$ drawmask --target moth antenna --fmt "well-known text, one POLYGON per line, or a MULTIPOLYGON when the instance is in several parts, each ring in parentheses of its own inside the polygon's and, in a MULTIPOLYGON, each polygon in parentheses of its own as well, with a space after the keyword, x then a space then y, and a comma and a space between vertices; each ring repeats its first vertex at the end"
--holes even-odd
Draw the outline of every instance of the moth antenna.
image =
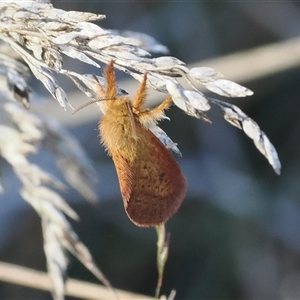
POLYGON ((99 99, 95 99, 88 102, 80 106, 75 110, 74 111, 72 114, 73 115, 84 108, 92 104, 102 101, 110 100, 114 100, 114 98, 103 98, 99 99))
POLYGON ((106 92, 103 87, 100 83, 96 75, 94 74, 93 73, 93 77, 97 85, 98 94, 100 94, 105 95, 106 93, 106 92))
MULTIPOLYGON (((72 114, 73 115, 84 108, 92 104, 96 103, 100 101, 111 100, 115 98, 107 98, 103 97, 105 98, 95 99, 90 101, 82 105, 75 110, 72 114)), ((92 75, 97 85, 98 90, 100 93, 101 94, 105 95, 105 91, 103 87, 100 83, 96 75, 92 74, 94 75, 92 75)))

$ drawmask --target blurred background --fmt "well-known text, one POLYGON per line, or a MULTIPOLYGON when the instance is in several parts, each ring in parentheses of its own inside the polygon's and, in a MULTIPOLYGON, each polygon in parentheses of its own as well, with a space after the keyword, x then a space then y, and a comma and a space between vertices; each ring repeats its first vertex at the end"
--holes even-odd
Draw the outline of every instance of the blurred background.
MULTIPOLYGON (((162 293, 169 294, 172 289, 176 290, 178 299, 300 299, 300 126, 299 116, 300 100, 300 59, 285 64, 285 59, 293 59, 300 50, 300 2, 189 1, 51 1, 55 7, 70 10, 89 11, 106 15, 106 19, 98 23, 102 28, 139 31, 149 34, 169 48, 170 54, 190 65, 214 67, 227 78, 254 90, 254 96, 240 99, 223 99, 239 106, 244 112, 256 121, 277 149, 282 165, 282 173, 279 177, 243 132, 227 123, 218 109, 214 108, 208 114, 213 123, 209 124, 190 117, 174 106, 168 113, 171 121, 161 122, 161 126, 178 145, 183 155, 177 159, 189 183, 188 195, 179 211, 167 224, 167 230, 171 233, 170 252, 165 272, 162 293), (290 45, 279 55, 272 54, 283 45, 290 45), (239 52, 247 55, 241 62, 239 52), (259 54, 265 48, 263 61, 259 54), (271 69, 269 63, 278 66, 271 69)), ((157 277, 156 262, 156 235, 154 229, 143 229, 135 227, 125 215, 113 163, 99 143, 96 117, 92 116, 79 121, 83 114, 89 114, 94 109, 88 108, 74 116, 69 112, 60 118, 62 108, 51 98, 52 116, 56 116, 79 141, 92 160, 99 174, 99 183, 95 187, 100 201, 94 206, 87 203, 76 192, 70 191, 65 195, 82 220, 73 226, 83 242, 87 245, 101 269, 115 287, 147 295, 154 295, 157 277)), ((3 185, 16 182, 12 189, 1 197, 1 210, 9 212, 5 214, 7 230, 1 233, 1 260, 40 270, 45 270, 40 221, 30 207, 19 198, 17 181, 10 174, 3 176, 3 185)), ((52 299, 48 293, 0 283, 0 299, 52 299)), ((92 282, 98 282, 79 262, 72 258, 68 276, 92 282)), ((35 159, 49 169, 54 168, 46 153, 35 159)), ((126 83, 131 79, 118 72, 118 85, 128 91, 126 83)), ((96 72, 82 66, 72 62, 72 67, 78 72, 96 72)), ((62 86, 71 93, 77 89, 67 80, 62 86)), ((32 81, 33 88, 47 95, 42 86, 32 81)), ((134 91, 139 84, 134 81, 130 81, 134 91)), ((39 113, 45 113, 41 105, 39 113)), ((156 101, 164 98, 161 94, 156 101)))

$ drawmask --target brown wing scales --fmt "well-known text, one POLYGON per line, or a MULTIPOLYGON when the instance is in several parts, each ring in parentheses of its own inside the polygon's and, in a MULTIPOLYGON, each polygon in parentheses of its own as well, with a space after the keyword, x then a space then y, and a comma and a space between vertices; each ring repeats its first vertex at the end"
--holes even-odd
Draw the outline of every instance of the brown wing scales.
POLYGON ((139 138, 136 148, 136 155, 133 161, 129 161, 122 152, 122 150, 116 151, 112 151, 112 156, 116 167, 125 208, 128 217, 138 226, 154 226, 166 222, 179 208, 185 196, 187 188, 187 183, 185 178, 182 174, 178 164, 172 155, 152 132, 138 125, 136 129, 139 138))

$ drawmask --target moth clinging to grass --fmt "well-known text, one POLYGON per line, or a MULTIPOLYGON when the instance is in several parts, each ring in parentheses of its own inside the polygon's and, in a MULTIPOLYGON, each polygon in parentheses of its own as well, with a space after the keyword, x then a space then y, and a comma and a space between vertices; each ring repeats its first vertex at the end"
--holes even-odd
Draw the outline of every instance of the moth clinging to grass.
POLYGON ((104 114, 99 124, 100 135, 102 143, 113 160, 116 168, 125 209, 128 216, 135 225, 146 227, 158 225, 164 223, 177 211, 185 197, 187 188, 187 183, 185 178, 182 174, 178 164, 168 149, 163 144, 148 128, 164 117, 164 110, 168 109, 172 103, 170 95, 159 105, 152 109, 145 109, 144 104, 146 96, 146 89, 147 75, 146 73, 132 102, 128 96, 117 96, 117 89, 115 79, 114 64, 112 60, 105 71, 106 87, 102 86, 95 75, 94 77, 97 82, 97 100, 104 114))

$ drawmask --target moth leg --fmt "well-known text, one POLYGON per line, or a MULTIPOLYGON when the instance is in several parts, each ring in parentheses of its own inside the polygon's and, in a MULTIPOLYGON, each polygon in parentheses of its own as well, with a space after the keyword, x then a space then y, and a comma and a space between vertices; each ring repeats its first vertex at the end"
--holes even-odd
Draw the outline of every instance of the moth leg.
POLYGON ((143 77, 143 79, 136 94, 134 99, 133 100, 132 104, 134 112, 136 112, 138 113, 142 111, 145 102, 146 94, 147 73, 145 73, 143 77))
POLYGON ((106 81, 106 91, 99 81, 95 75, 94 74, 94 78, 97 84, 97 93, 100 97, 98 98, 115 99, 116 97, 116 89, 115 80, 114 63, 112 59, 111 61, 107 67, 104 72, 104 74, 106 81))
POLYGON ((164 114, 164 111, 168 109, 169 109, 172 104, 172 99, 171 95, 168 95, 164 101, 162 102, 157 106, 149 110, 148 113, 151 113, 155 119, 159 119, 162 118, 158 116, 161 114, 164 114), (155 117, 156 116, 158 117, 155 117))
POLYGON ((157 106, 151 109, 143 111, 138 112, 139 121, 145 126, 147 127, 150 125, 154 124, 158 121, 162 119, 165 115, 164 111, 168 109, 171 106, 172 102, 172 98, 169 94, 166 99, 161 103, 157 106))
POLYGON ((117 92, 116 85, 116 81, 114 67, 114 62, 112 59, 111 61, 105 70, 106 87, 106 91, 105 95, 106 99, 115 99, 116 97, 117 92))

